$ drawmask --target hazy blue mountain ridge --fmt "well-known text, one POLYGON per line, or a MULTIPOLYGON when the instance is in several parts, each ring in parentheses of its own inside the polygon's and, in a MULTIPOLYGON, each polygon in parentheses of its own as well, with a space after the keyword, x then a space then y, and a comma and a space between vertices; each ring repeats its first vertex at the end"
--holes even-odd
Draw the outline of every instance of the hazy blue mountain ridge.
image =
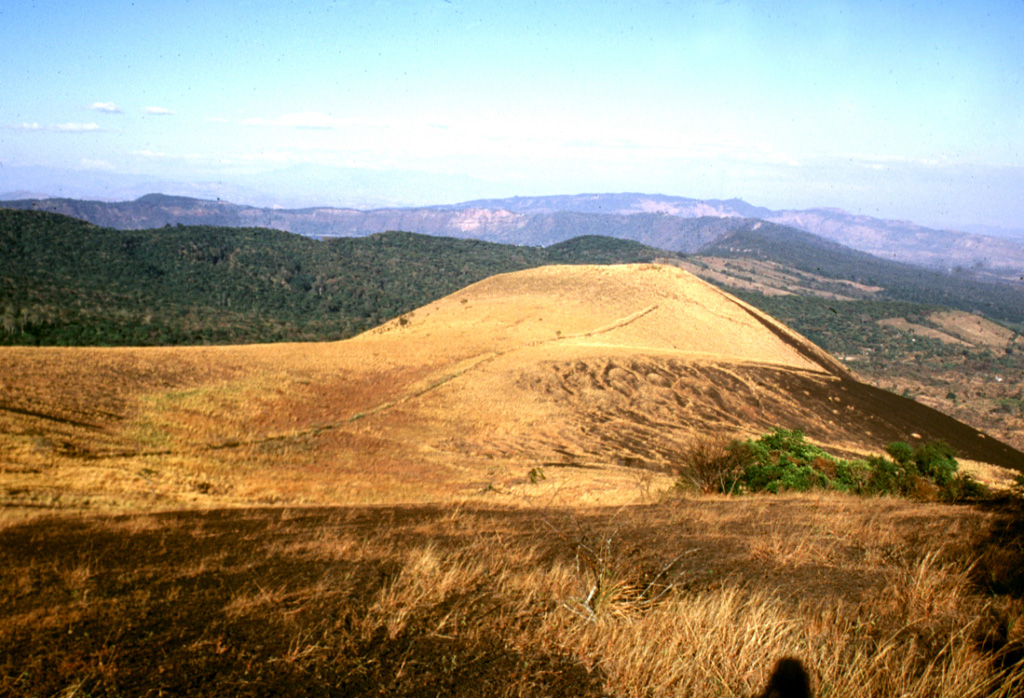
POLYGON ((324 206, 296 209, 261 208, 218 201, 152 194, 127 202, 106 202, 69 199, 27 199, 3 202, 4 207, 56 212, 117 229, 147 229, 179 224, 272 228, 314 237, 361 237, 390 229, 522 245, 551 245, 583 234, 616 237, 678 252, 691 253, 755 218, 809 232, 881 258, 944 270, 967 270, 979 278, 1024 282, 1024 240, 926 228, 907 221, 885 220, 824 208, 782 212, 754 206, 740 199, 702 200, 655 194, 619 193, 481 199, 448 206, 359 210, 324 206))

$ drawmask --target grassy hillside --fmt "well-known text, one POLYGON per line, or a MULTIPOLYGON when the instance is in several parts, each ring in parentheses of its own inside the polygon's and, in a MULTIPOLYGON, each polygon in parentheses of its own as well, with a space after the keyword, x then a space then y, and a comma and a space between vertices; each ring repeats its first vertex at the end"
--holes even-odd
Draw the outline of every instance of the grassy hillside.
POLYGON ((390 232, 359 239, 343 238, 320 241, 271 229, 182 226, 140 231, 116 231, 55 214, 1 209, 0 224, 0 344, 47 345, 142 345, 320 340, 349 337, 491 275, 550 264, 645 262, 665 254, 632 242, 592 237, 579 238, 544 249, 390 232))
POLYGON ((695 437, 708 433, 744 439, 780 427, 800 430, 816 444, 848 459, 874 455, 892 441, 925 442, 943 439, 965 459, 1024 471, 1024 455, 913 401, 856 382, 803 339, 699 279, 667 265, 551 266, 490 277, 345 342, 250 344, 241 346, 116 348, 2 347, 0 392, 0 512, 81 506, 91 511, 143 507, 420 503, 503 493, 496 501, 516 502, 535 467, 549 472, 537 493, 609 499, 614 491, 636 493, 638 471, 655 476, 678 468, 695 437))
MULTIPOLYGON (((666 254, 630 241, 586 235, 545 249, 400 233, 319 241, 281 231, 195 226, 119 232, 47 212, 0 210, 0 345, 182 345, 342 339, 356 334, 494 274, 556 263, 605 263, 647 261, 666 254)), ((921 401, 1024 448, 1024 398, 1015 379, 1024 369, 1024 328, 1024 294, 1011 286, 978 282, 879 259, 793 229, 753 220, 718 244, 704 248, 706 256, 688 258, 687 268, 737 294, 841 358, 873 384, 921 401), (933 318, 946 307, 996 318, 1007 337, 993 343, 951 336, 933 318)))

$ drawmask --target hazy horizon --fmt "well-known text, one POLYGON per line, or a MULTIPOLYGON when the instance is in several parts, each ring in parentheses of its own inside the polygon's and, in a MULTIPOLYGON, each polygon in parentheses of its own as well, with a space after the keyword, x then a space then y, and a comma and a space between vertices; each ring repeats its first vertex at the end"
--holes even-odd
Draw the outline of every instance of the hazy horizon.
POLYGON ((948 229, 984 226, 1024 229, 1024 88, 1024 2, 853 3, 692 2, 514 4, 439 0, 408 2, 214 2, 196 6, 152 2, 66 3, 11 1, 0 8, 0 32, 9 56, 0 70, 5 96, 0 108, 0 193, 19 191, 77 198, 126 199, 152 190, 257 205, 411 206, 453 203, 480 198, 632 191, 705 199, 738 199, 775 210, 823 207, 948 229))

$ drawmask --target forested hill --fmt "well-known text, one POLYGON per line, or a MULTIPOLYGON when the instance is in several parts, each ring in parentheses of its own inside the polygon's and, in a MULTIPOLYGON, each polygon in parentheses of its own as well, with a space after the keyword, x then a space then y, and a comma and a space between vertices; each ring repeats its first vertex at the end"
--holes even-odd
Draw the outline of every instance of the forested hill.
POLYGON ((141 345, 322 340, 348 337, 494 274, 551 264, 648 262, 667 253, 629 241, 595 237, 578 238, 546 248, 523 247, 399 232, 321 241, 272 229, 183 226, 137 231, 117 231, 56 214, 0 209, 0 344, 97 345, 141 345))

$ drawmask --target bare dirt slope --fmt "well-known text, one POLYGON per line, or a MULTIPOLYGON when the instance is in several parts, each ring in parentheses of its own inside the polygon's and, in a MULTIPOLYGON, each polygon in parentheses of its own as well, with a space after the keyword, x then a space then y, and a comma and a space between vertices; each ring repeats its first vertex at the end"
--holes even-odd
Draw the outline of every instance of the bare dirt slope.
POLYGON ((1021 470, 1023 454, 920 404, 861 384, 835 359, 772 319, 680 269, 655 264, 608 267, 549 267, 490 278, 351 340, 340 343, 150 349, 3 349, 0 353, 0 471, 7 506, 120 508, 139 505, 396 502, 516 493, 534 467, 549 466, 548 488, 576 488, 575 495, 607 502, 638 483, 636 467, 661 471, 677 465, 680 451, 694 435, 711 431, 747 436, 778 426, 803 429, 815 441, 844 453, 878 452, 887 441, 944 438, 966 458, 1021 470))

